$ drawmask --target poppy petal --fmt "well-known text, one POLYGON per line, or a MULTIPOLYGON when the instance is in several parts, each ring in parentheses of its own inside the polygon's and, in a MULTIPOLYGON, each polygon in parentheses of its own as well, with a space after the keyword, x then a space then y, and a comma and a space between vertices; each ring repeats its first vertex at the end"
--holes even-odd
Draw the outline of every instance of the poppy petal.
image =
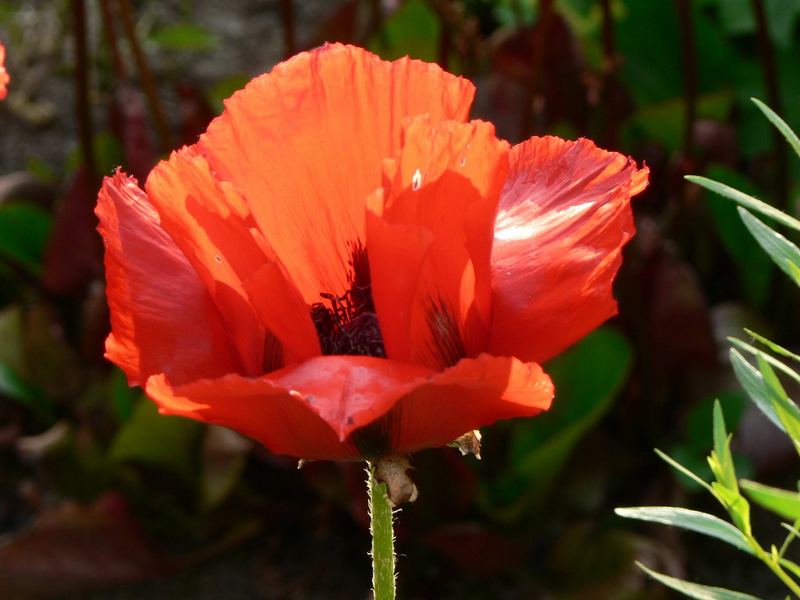
POLYGON ((465 433, 504 419, 533 416, 549 408, 554 394, 553 383, 538 364, 522 362, 512 357, 498 357, 482 354, 473 359, 465 359, 421 384, 398 401, 383 423, 388 424, 389 435, 394 452, 402 454, 426 448, 443 446, 465 433))
POLYGON ((215 377, 239 368, 219 313, 192 266, 165 231, 161 228, 158 215, 134 180, 119 171, 114 176, 106 178, 100 191, 96 212, 99 219, 98 229, 105 242, 106 293, 111 314, 112 332, 106 341, 106 357, 126 371, 130 385, 141 385, 151 374, 164 373, 178 383, 199 377, 215 377))
POLYGON ((516 356, 524 360, 543 362, 560 352, 616 313, 616 303, 612 294, 612 283, 621 262, 621 248, 635 233, 629 199, 647 186, 648 168, 637 169, 635 163, 623 155, 598 149, 590 140, 567 141, 553 137, 531 139, 512 148, 510 172, 502 194, 496 222, 492 255, 493 316, 490 353, 516 356))
POLYGON ((146 394, 158 404, 161 414, 178 415, 205 422, 229 427, 256 440, 273 453, 307 459, 328 460, 345 460, 358 458, 349 448, 340 442, 334 430, 311 407, 302 397, 263 378, 248 378, 230 374, 221 378, 200 380, 175 387, 162 375, 153 376, 147 381, 146 394))
POLYGON ((389 63, 359 48, 335 44, 299 54, 252 81, 227 101, 224 113, 212 122, 197 145, 219 178, 234 183, 249 203, 253 216, 308 305, 318 301, 321 292, 339 295, 349 289, 348 264, 356 245, 365 238, 364 198, 381 184, 381 160, 397 153, 404 117, 428 113, 435 120, 446 119, 465 120, 475 90, 470 82, 444 72, 437 66, 406 58, 389 63))
POLYGON ((248 374, 255 376, 282 365, 270 364, 270 355, 265 359, 266 342, 272 335, 279 340, 289 363, 319 354, 319 345, 307 306, 286 276, 276 258, 256 227, 247 205, 231 185, 215 178, 205 159, 190 148, 184 148, 156 167, 148 179, 146 188, 152 203, 160 213, 162 226, 172 237, 192 264, 225 318, 248 374))
POLYGON ((203 380, 172 388, 164 376, 149 379, 146 391, 159 405, 163 413, 177 414, 231 427, 256 439, 274 452, 303 458, 326 459, 357 458, 358 452, 342 443, 351 432, 372 422, 386 413, 403 393, 413 387, 414 382, 427 379, 433 373, 423 367, 363 356, 320 356, 274 372, 257 379, 231 375, 215 380, 203 380))
POLYGON ((368 199, 368 245, 373 296, 389 358, 422 364, 438 369, 449 367, 465 356, 474 356, 487 346, 491 305, 490 257, 495 216, 500 193, 508 169, 508 144, 495 138, 492 124, 476 121, 467 124, 450 121, 436 123, 423 116, 408 121, 404 136, 404 145, 396 160, 385 161, 385 186, 368 199))
POLYGON ((147 381, 146 392, 159 406, 162 413, 175 414, 230 427, 257 440, 275 453, 311 459, 354 459, 392 453, 402 453, 446 444, 465 432, 501 419, 533 415, 548 408, 553 394, 552 383, 538 365, 525 364, 515 359, 482 355, 475 359, 467 359, 439 374, 420 366, 371 357, 321 356, 258 378, 247 378, 235 374, 173 386, 165 375, 155 375, 147 381))

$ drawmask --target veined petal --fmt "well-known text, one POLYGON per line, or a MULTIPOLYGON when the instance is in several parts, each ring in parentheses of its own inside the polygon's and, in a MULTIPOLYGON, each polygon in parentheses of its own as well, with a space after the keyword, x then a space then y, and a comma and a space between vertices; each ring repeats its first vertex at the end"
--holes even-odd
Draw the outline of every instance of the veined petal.
POLYGON ((359 458, 341 442, 332 427, 315 412, 303 397, 264 378, 249 378, 230 374, 221 378, 200 380, 182 385, 174 385, 163 375, 152 376, 147 382, 146 394, 157 403, 162 414, 177 415, 231 428, 256 440, 272 452, 304 459, 343 460, 359 458))
POLYGON ((256 227, 247 205, 230 183, 217 181, 205 159, 189 147, 172 154, 169 161, 159 163, 148 179, 146 187, 151 200, 160 214, 162 226, 172 237, 194 267, 223 316, 248 373, 254 376, 283 365, 283 360, 294 362, 320 353, 317 337, 306 305, 256 227), (276 357, 264 352, 272 336, 278 339, 286 355, 279 364, 274 364, 276 357))
POLYGON ((148 382, 146 391, 159 405, 162 411, 228 426, 256 439, 274 452, 304 458, 325 459, 358 458, 358 451, 344 442, 351 432, 372 422, 390 410, 398 398, 419 380, 424 380, 434 374, 423 367, 363 356, 320 356, 274 372, 257 379, 231 375, 215 380, 206 380, 173 387, 165 377, 153 377, 148 382))
POLYGON ((251 82, 226 102, 226 111, 212 123, 197 145, 219 178, 233 183, 246 199, 259 226, 308 305, 319 301, 320 292, 341 295, 348 287, 349 262, 355 245, 365 240, 364 199, 381 184, 381 160, 397 153, 404 117, 428 113, 433 120, 466 118, 474 91, 472 83, 441 71, 437 66, 405 58, 389 63, 361 49, 337 44, 301 53, 251 82))
POLYGON ((508 168, 508 144, 495 138, 492 124, 476 121, 466 124, 449 121, 436 123, 424 116, 409 120, 404 137, 404 145, 396 160, 386 160, 384 187, 368 199, 368 245, 373 296, 389 358, 423 364, 436 369, 447 368, 466 356, 475 356, 487 346, 491 309, 490 259, 494 222, 499 197, 508 168))
POLYGON ((194 269, 166 232, 161 228, 158 215, 134 180, 119 171, 113 177, 105 179, 99 197, 96 212, 100 222, 98 229, 105 243, 106 293, 110 309, 112 332, 106 341, 106 357, 125 371, 131 385, 142 385, 151 374, 164 373, 177 383, 201 377, 212 377, 241 370, 219 313, 194 269))
POLYGON ((533 416, 549 408, 554 394, 553 383, 536 363, 524 363, 512 357, 498 357, 482 354, 476 358, 463 360, 418 386, 399 400, 385 420, 392 449, 397 453, 408 453, 426 448, 443 446, 463 434, 503 419, 533 416))
POLYGON ((440 374, 421 366, 364 356, 321 356, 255 379, 233 374, 216 379, 196 381, 176 387, 163 375, 152 376, 147 382, 146 391, 165 414, 175 414, 230 427, 257 440, 275 453, 310 459, 357 459, 444 445, 465 432, 506 418, 535 415, 548 407, 553 395, 552 383, 537 365, 524 364, 515 359, 482 355, 475 359, 466 359, 440 374))
POLYGON ((588 140, 568 141, 553 137, 531 139, 512 148, 510 173, 503 191, 495 227, 492 257, 493 314, 490 353, 515 355, 524 360, 543 362, 561 351, 616 313, 616 303, 612 295, 612 283, 621 262, 621 248, 635 233, 629 199, 647 186, 648 168, 638 169, 633 161, 620 154, 601 150, 588 140))

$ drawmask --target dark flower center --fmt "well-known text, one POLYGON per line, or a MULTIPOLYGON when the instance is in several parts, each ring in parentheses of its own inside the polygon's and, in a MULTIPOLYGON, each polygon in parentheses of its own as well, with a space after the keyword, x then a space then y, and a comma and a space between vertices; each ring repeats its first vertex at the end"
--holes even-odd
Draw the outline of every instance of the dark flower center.
POLYGON ((362 355, 386 358, 385 349, 371 291, 371 283, 367 250, 358 241, 353 247, 348 263, 350 267, 348 278, 349 287, 342 296, 324 292, 319 294, 323 301, 311 305, 311 316, 317 331, 323 355, 362 355))

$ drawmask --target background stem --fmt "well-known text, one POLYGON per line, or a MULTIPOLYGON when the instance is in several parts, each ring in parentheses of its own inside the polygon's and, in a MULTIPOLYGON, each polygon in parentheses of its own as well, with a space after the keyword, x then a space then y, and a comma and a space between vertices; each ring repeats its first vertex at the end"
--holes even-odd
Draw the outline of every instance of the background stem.
POLYGON ((129 0, 118 0, 118 5, 121 14, 123 26, 130 45, 149 107, 151 112, 162 149, 167 154, 172 148, 171 137, 169 128, 164 111, 159 99, 155 80, 137 36, 132 7, 129 0))
POLYGON ((92 190, 96 190, 99 185, 93 143, 93 133, 91 111, 89 99, 89 63, 87 41, 86 13, 84 0, 72 0, 71 4, 72 10, 76 65, 75 74, 76 98, 76 111, 81 153, 85 170, 92 190))
POLYGON ((393 522, 393 512, 387 496, 386 484, 376 481, 374 465, 369 464, 367 468, 370 521, 370 529, 372 536, 373 594, 374 600, 395 600, 395 564, 393 522))

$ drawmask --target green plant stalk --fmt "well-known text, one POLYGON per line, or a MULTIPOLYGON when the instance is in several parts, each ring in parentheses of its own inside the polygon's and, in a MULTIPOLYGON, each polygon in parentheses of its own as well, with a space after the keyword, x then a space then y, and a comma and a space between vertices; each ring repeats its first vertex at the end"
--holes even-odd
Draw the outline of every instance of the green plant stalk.
POLYGON ((393 510, 387 495, 387 487, 385 483, 378 482, 375 476, 375 468, 373 464, 367 466, 370 522, 370 530, 372 538, 373 596, 374 600, 395 600, 395 563, 393 521, 393 510))
POLYGON ((783 558, 788 548, 791 543, 797 536, 797 527, 800 526, 800 518, 793 523, 792 528, 789 532, 780 549, 779 553, 779 557, 783 558))
POLYGON ((800 586, 781 566, 777 560, 775 560, 771 554, 765 551, 752 535, 748 535, 748 541, 755 552, 757 557, 769 567, 773 572, 792 592, 798 598, 800 598, 800 586))

